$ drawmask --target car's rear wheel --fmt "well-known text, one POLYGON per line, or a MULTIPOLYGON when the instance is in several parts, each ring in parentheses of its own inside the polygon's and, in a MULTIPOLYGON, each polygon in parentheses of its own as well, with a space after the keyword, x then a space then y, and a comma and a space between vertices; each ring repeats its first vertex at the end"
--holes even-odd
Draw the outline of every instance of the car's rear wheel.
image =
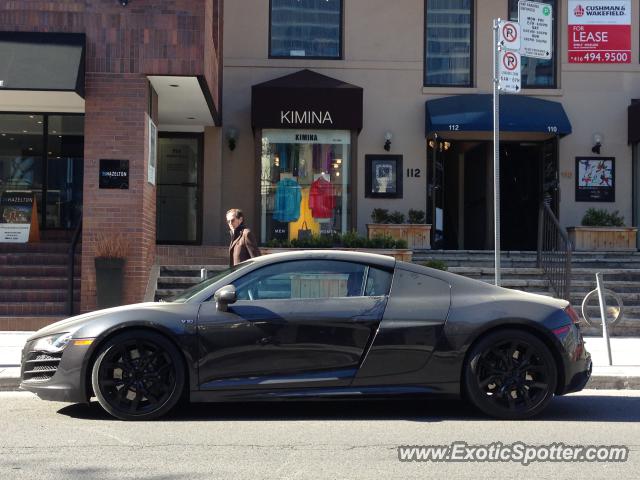
POLYGON ((137 330, 124 332, 107 341, 99 350, 92 369, 92 386, 100 405, 111 415, 124 420, 147 420, 157 418, 165 414, 177 404, 181 397, 185 385, 184 362, 180 353, 174 345, 163 336, 153 332, 137 330))
POLYGON ((547 346, 535 336, 527 332, 513 329, 506 329, 493 332, 484 337, 472 348, 465 366, 464 382, 468 398, 479 410, 491 416, 503 419, 523 419, 537 415, 546 407, 553 397, 557 382, 557 373, 555 361, 547 346))

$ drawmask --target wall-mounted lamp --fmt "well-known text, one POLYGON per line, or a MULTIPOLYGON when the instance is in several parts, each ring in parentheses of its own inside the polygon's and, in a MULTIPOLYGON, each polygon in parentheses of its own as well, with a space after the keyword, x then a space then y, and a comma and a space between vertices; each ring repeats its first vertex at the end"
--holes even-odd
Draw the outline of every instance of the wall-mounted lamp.
POLYGON ((226 137, 229 149, 229 150, 233 151, 236 147, 238 137, 238 133, 237 129, 233 127, 229 127, 226 132, 226 137))
POLYGON ((393 136, 391 132, 390 131, 386 131, 388 132, 385 132, 385 140, 384 147, 383 147, 386 151, 390 151, 391 145, 391 141, 393 136))
POLYGON ((604 138, 603 134, 599 133, 594 133, 592 138, 593 142, 592 153, 599 154, 601 153, 601 149, 604 139, 604 138))
POLYGON ((118 0, 120 4, 124 7, 126 7, 128 5, 129 1, 130 0, 118 0))
POLYGON ((451 147, 451 143, 447 141, 443 141, 429 140, 428 142, 428 146, 433 149, 437 147, 440 152, 445 151, 446 151, 451 147))

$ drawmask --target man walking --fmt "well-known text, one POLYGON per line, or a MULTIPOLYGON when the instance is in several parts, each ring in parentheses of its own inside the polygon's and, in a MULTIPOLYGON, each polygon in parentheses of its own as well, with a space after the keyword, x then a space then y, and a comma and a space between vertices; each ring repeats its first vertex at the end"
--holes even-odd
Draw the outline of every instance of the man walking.
POLYGON ((230 209, 226 214, 226 219, 230 230, 231 240, 229 250, 230 266, 233 266, 246 260, 261 255, 254 236, 250 230, 245 226, 243 212, 239 209, 230 209))

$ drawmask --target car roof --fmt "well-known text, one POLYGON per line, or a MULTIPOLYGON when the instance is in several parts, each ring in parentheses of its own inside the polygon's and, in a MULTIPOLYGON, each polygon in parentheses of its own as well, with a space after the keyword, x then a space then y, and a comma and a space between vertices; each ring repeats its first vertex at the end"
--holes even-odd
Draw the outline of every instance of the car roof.
POLYGON ((394 268, 396 261, 393 257, 384 255, 354 251, 334 249, 320 250, 312 249, 314 250, 296 250, 269 254, 253 258, 255 265, 292 260, 328 259, 332 260, 356 262, 369 264, 387 268, 394 268))

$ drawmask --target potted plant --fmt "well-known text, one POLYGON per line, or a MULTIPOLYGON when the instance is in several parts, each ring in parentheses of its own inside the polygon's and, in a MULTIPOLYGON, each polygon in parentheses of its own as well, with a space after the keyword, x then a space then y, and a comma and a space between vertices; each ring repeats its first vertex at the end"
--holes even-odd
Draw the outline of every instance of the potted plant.
POLYGON ((610 212, 604 209, 589 208, 583 217, 579 227, 569 227, 567 230, 571 241, 575 250, 580 251, 606 250, 607 251, 636 251, 636 244, 637 228, 624 226, 624 217, 619 215, 619 211, 610 212))
POLYGON ((377 236, 387 236, 396 239, 401 239, 406 241, 409 249, 430 249, 430 235, 431 225, 425 223, 425 211, 410 209, 407 216, 409 222, 405 224, 405 215, 397 211, 390 213, 387 209, 377 208, 372 211, 371 218, 373 223, 367 224, 368 238, 372 239, 377 236))
POLYGON ((128 243, 126 239, 123 235, 100 234, 96 237, 95 258, 96 284, 97 304, 98 308, 105 308, 122 305, 123 298, 124 267, 128 251, 128 243))

